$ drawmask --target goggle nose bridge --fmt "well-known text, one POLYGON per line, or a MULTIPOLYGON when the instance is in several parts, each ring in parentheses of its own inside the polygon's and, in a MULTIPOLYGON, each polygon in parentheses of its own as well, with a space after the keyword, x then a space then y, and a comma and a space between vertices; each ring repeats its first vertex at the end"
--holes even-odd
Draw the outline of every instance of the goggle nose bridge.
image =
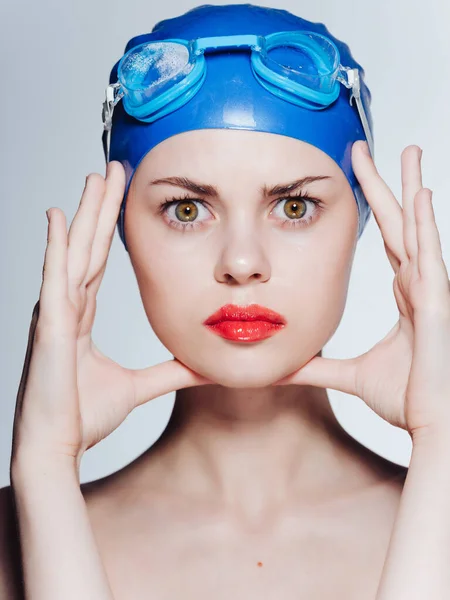
POLYGON ((191 41, 194 54, 198 55, 202 54, 206 51, 225 50, 229 49, 230 50, 248 48, 257 51, 261 50, 264 45, 265 36, 250 34, 245 35, 212 37, 205 37, 191 41))

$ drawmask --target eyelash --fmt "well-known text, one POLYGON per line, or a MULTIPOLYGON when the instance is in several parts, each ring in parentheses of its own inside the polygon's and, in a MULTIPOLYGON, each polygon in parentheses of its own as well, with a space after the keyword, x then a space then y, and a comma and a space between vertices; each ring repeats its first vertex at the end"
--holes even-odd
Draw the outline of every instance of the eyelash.
MULTIPOLYGON (((323 210, 323 202, 319 199, 310 197, 306 191, 290 195, 284 195, 279 201, 299 198, 313 204, 315 208, 313 216, 307 219, 284 219, 282 227, 286 226, 289 228, 306 227, 315 219, 315 215, 323 210)), ((197 202, 206 207, 207 203, 200 199, 190 197, 187 193, 182 197, 174 197, 170 200, 166 198, 160 205, 158 211, 160 215, 166 213, 171 205, 186 201, 197 202)), ((197 223, 193 221, 184 223, 180 221, 176 221, 172 219, 168 219, 168 222, 171 227, 185 231, 189 229, 197 229, 203 226, 203 222, 197 223)), ((275 206, 279 205, 277 200, 277 202, 275 206)))

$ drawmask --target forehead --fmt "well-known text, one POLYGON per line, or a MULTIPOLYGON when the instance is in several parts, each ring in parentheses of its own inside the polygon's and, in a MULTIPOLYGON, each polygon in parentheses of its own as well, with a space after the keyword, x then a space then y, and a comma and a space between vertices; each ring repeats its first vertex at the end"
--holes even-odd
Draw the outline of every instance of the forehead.
POLYGON ((321 150, 305 142, 288 136, 258 131, 223 129, 201 129, 181 133, 168 138, 156 146, 143 158, 136 172, 136 177, 159 177, 189 173, 207 182, 218 178, 229 177, 231 172, 241 177, 246 175, 250 178, 273 180, 281 180, 309 175, 326 175, 333 178, 334 182, 345 176, 337 163, 321 150))

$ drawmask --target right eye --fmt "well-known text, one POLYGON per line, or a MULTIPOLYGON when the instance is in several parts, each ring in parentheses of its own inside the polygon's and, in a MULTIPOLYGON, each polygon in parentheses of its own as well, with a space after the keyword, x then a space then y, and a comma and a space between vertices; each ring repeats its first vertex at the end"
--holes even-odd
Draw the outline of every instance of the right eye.
POLYGON ((159 214, 167 215, 165 219, 172 228, 185 230, 188 229, 195 229, 202 227, 203 221, 198 221, 197 216, 203 210, 210 214, 206 207, 206 203, 200 199, 194 199, 188 196, 180 198, 173 198, 170 200, 166 199, 159 207, 159 214))

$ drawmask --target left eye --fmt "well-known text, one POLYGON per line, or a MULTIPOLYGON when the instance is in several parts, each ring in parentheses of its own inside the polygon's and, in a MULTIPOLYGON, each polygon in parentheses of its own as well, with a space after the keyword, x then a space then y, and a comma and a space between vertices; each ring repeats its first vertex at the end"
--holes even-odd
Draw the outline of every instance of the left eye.
POLYGON ((307 226, 316 216, 321 209, 322 202, 317 199, 309 197, 306 193, 295 195, 285 197, 279 200, 272 212, 277 210, 282 207, 283 226, 292 227, 300 227, 307 226))

